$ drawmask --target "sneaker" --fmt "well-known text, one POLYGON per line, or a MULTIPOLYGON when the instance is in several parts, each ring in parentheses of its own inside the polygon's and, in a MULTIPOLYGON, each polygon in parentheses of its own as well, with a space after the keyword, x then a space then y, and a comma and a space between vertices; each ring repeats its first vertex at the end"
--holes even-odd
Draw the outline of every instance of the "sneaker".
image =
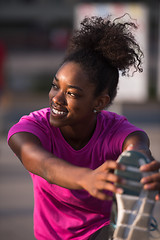
POLYGON ((138 240, 136 239, 145 240, 149 240, 149 229, 150 221, 155 202, 155 196, 157 193, 157 191, 153 191, 143 190, 143 186, 140 182, 141 178, 153 174, 150 172, 140 172, 139 168, 143 165, 149 163, 150 161, 146 156, 139 152, 133 151, 124 151, 118 159, 118 163, 119 162, 126 166, 126 171, 116 170, 115 174, 125 179, 126 181, 125 185, 119 184, 116 185, 124 190, 123 194, 116 194, 116 198, 118 211, 117 224, 114 234, 113 239, 116 240, 138 240))

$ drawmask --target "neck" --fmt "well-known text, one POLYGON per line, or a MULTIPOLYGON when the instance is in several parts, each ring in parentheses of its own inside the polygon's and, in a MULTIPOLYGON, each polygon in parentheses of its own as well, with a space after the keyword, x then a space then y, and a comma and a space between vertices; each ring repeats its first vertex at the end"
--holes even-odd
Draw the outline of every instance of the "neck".
POLYGON ((77 127, 71 126, 67 126, 60 128, 60 130, 63 136, 70 146, 76 150, 80 150, 82 148, 88 143, 92 136, 94 132, 96 127, 97 117, 94 118, 94 119, 87 123, 83 124, 83 126, 75 126, 77 127))

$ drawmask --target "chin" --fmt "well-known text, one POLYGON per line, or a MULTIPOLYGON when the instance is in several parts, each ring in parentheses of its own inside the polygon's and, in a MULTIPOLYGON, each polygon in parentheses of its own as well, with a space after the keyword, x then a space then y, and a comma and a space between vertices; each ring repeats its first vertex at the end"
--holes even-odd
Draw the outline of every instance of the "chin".
POLYGON ((50 122, 49 120, 51 126, 58 127, 62 127, 66 125, 65 123, 62 123, 62 121, 59 121, 52 118, 50 118, 50 122))

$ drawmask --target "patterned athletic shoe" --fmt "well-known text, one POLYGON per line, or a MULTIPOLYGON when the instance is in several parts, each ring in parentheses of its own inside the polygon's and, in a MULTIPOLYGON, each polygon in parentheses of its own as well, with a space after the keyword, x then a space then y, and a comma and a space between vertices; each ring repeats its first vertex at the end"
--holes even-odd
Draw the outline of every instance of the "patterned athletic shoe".
POLYGON ((118 187, 122 187, 124 191, 123 194, 116 194, 116 198, 118 210, 117 226, 113 238, 115 240, 149 240, 149 229, 150 221, 155 202, 155 196, 158 191, 153 191, 143 190, 143 186, 140 182, 141 178, 147 176, 151 174, 151 172, 140 172, 139 167, 150 162, 150 160, 140 152, 132 151, 124 151, 120 156, 118 161, 127 167, 125 171, 117 170, 114 173, 126 179, 126 184, 124 185, 118 184, 118 187))

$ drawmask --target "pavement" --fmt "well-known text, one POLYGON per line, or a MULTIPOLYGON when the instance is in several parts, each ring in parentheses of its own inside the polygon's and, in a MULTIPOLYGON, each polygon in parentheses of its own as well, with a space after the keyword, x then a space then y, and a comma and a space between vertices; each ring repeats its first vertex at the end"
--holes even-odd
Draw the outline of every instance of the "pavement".
MULTIPOLYGON (((0 145, 0 240, 34 240, 33 229, 33 204, 34 204, 32 183, 29 175, 20 162, 10 149, 7 144, 6 138, 7 136, 7 131, 1 132, 0 145)), ((155 118, 154 114, 147 109, 149 118, 154 117, 148 121, 145 114, 141 114, 140 109, 138 115, 142 115, 146 118, 144 119, 137 118, 136 123, 137 126, 143 128, 148 134, 150 138, 151 144, 151 149, 154 157, 158 160, 160 160, 160 126, 159 115, 155 118)), ((158 201, 155 206, 154 211, 154 215, 160 227, 160 201, 158 201)), ((5 116, 9 117, 10 122, 14 122, 19 116, 16 111, 11 115, 8 110, 5 116)), ((149 239, 160 239, 160 232, 155 232, 153 237, 149 239)), ((9 128, 7 121, 3 121, 3 126, 6 126, 6 130, 9 128)), ((135 117, 136 109, 134 109, 134 114, 132 110, 133 116, 128 115, 129 118, 135 117)), ((156 107, 155 113, 160 114, 156 107)), ((38 102, 41 106, 42 99, 38 102)), ((33 108, 36 106, 32 106, 29 108, 33 108)), ((24 107, 25 100, 23 104, 24 107)), ((28 109, 27 111, 32 110, 28 109)))
POLYGON ((0 141, 0 240, 31 240, 35 239, 33 235, 33 222, 32 218, 33 212, 33 205, 34 201, 33 198, 32 183, 29 175, 20 162, 10 149, 7 144, 6 140, 6 136, 3 136, 0 141))

